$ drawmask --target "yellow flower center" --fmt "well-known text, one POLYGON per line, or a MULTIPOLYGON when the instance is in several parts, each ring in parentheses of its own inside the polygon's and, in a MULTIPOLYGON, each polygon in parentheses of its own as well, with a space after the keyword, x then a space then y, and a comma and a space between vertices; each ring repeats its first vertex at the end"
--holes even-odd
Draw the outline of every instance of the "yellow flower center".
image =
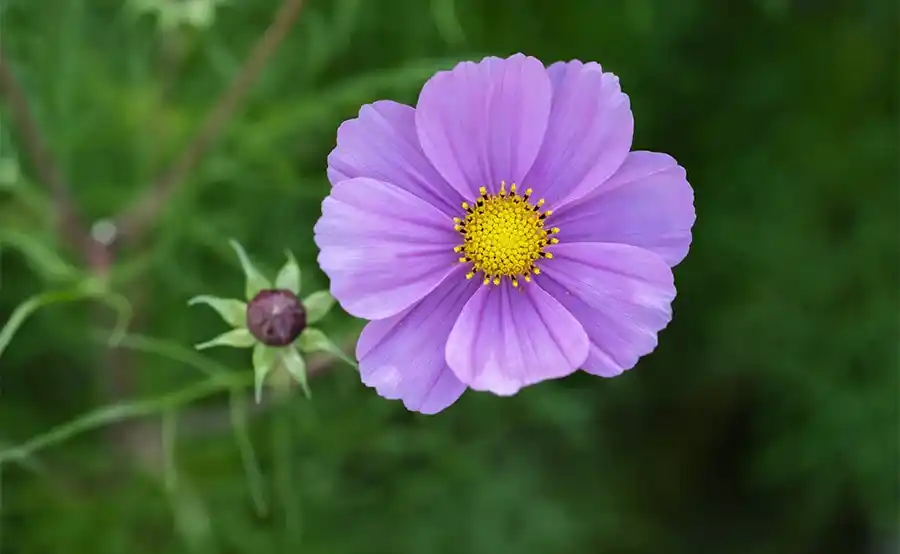
POLYGON ((531 204, 532 189, 527 189, 523 195, 517 194, 516 185, 512 184, 507 192, 505 183, 502 183, 498 194, 488 194, 485 187, 480 188, 480 196, 473 205, 463 201, 462 206, 466 213, 465 218, 454 218, 455 228, 462 235, 464 244, 455 247, 454 251, 463 255, 458 259, 462 263, 472 263, 472 268, 465 278, 472 279, 477 272, 483 274, 483 284, 499 285, 504 277, 509 278, 513 287, 518 287, 520 278, 527 282, 531 281, 531 274, 540 274, 540 269, 534 264, 539 258, 550 259, 552 254, 543 250, 546 246, 557 243, 558 239, 549 236, 559 232, 558 228, 545 229, 544 224, 551 211, 540 211, 544 203, 543 198, 531 204))

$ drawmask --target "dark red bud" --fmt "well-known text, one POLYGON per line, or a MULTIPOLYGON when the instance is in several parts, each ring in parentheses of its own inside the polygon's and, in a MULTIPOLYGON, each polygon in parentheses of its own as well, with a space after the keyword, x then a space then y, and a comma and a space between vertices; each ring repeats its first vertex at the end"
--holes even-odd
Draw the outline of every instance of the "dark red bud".
POLYGON ((247 326, 252 335, 263 344, 276 347, 285 346, 293 342, 306 327, 307 319, 305 308, 296 295, 289 290, 264 290, 260 292, 249 302, 247 310, 247 326))

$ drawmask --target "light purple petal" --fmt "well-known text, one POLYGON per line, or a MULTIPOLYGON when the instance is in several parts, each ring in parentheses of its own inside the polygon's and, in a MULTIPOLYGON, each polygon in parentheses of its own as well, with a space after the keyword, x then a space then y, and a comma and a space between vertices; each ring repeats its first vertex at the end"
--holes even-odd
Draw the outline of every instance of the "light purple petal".
POLYGON ((620 89, 618 77, 611 73, 603 73, 598 64, 573 61, 553 64, 547 71, 553 84, 552 107, 548 127, 542 148, 525 181, 525 185, 534 189, 536 196, 545 198, 549 207, 555 209, 590 192, 616 172, 631 148, 634 125, 629 99, 620 89))
POLYGON ((318 262, 331 281, 331 292, 345 310, 352 315, 367 319, 382 319, 393 315, 408 307, 434 289, 457 265, 453 247, 460 241, 451 220, 432 205, 393 185, 367 178, 356 178, 337 183, 322 204, 323 213, 315 227, 315 240, 320 249, 318 262))
POLYGON ((479 187, 484 186, 490 191, 498 191, 501 181, 521 183, 536 158, 547 127, 551 101, 551 85, 545 69, 539 60, 519 54, 506 59, 487 57, 479 63, 463 62, 450 71, 439 72, 423 86, 416 109, 416 122, 419 139, 425 154, 449 184, 470 201, 477 197, 479 187))
POLYGON ((452 217, 459 211, 459 205, 463 200, 455 190, 448 185, 427 159, 419 144, 415 121, 415 108, 391 101, 379 101, 362 107, 357 118, 346 121, 339 127, 337 134, 337 146, 328 157, 328 176, 333 185, 350 178, 366 177, 390 183, 428 202, 452 217))
POLYGON ((472 389, 489 391, 499 395, 512 395, 523 387, 546 380, 565 376, 576 370, 584 361, 588 352, 588 339, 582 326, 564 307, 545 291, 531 283, 517 290, 509 286, 481 286, 468 302, 454 325, 447 342, 446 354, 448 364, 459 379, 472 389))
POLYGON ((402 400, 407 409, 427 414, 437 413, 456 401, 467 387, 450 371, 445 359, 445 346, 451 329, 464 305, 481 283, 465 279, 465 271, 460 267, 431 293, 412 307, 387 319, 370 322, 364 329, 356 346, 362 381, 385 398, 402 400))
POLYGON ((677 265, 686 255, 691 243, 691 229, 695 221, 694 197, 692 189, 686 179, 686 172, 673 158, 665 154, 641 151, 631 153, 617 173, 587 197, 557 212, 551 219, 552 225, 560 228, 559 239, 564 242, 603 242, 629 244, 647 249, 659 255, 671 266, 677 265))
POLYGON ((582 367, 585 371, 605 377, 611 377, 633 367, 640 357, 652 351, 657 346, 657 333, 671 321, 671 303, 676 293, 671 269, 660 257, 649 251, 629 245, 596 243, 565 243, 552 247, 554 257, 542 266, 543 272, 537 279, 541 286, 560 301, 582 325, 590 340, 589 354, 582 367))

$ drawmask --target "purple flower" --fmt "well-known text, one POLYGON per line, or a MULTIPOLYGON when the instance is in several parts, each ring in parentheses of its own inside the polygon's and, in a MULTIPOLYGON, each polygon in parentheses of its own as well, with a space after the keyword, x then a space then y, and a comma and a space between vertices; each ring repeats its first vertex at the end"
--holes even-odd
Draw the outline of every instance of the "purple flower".
POLYGON ((621 92, 618 78, 595 63, 559 62, 546 69, 539 60, 519 54, 506 59, 492 57, 439 72, 425 84, 415 108, 386 100, 363 106, 358 117, 340 125, 336 147, 328 158, 328 175, 333 185, 315 229, 320 265, 331 281, 331 292, 349 314, 369 320, 356 346, 362 381, 386 398, 402 400, 406 408, 424 413, 437 413, 456 401, 467 388, 508 396, 529 385, 582 370, 604 377, 620 375, 657 346, 657 333, 669 323, 675 290, 671 268, 687 256, 695 217, 692 190, 682 169, 670 155, 632 151, 633 120, 628 97, 621 92))

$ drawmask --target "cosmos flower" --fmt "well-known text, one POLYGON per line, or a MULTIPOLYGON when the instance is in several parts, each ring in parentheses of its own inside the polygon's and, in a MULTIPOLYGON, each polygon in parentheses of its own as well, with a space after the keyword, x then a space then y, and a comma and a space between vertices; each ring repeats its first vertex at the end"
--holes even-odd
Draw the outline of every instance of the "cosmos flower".
POLYGON ((633 120, 628 97, 621 91, 618 78, 595 63, 559 62, 546 69, 539 60, 519 54, 506 59, 492 57, 437 73, 424 85, 415 108, 387 100, 363 106, 358 117, 342 124, 327 166, 332 188, 315 229, 321 267, 331 280, 331 293, 348 313, 369 320, 356 345, 362 381, 387 399, 400 399, 409 410, 437 413, 456 401, 467 388, 507 396, 540 381, 564 377, 579 369, 605 378, 620 375, 657 346, 657 333, 669 323, 675 290, 671 268, 687 256, 694 220, 693 193, 683 169, 667 154, 632 151, 633 120))

